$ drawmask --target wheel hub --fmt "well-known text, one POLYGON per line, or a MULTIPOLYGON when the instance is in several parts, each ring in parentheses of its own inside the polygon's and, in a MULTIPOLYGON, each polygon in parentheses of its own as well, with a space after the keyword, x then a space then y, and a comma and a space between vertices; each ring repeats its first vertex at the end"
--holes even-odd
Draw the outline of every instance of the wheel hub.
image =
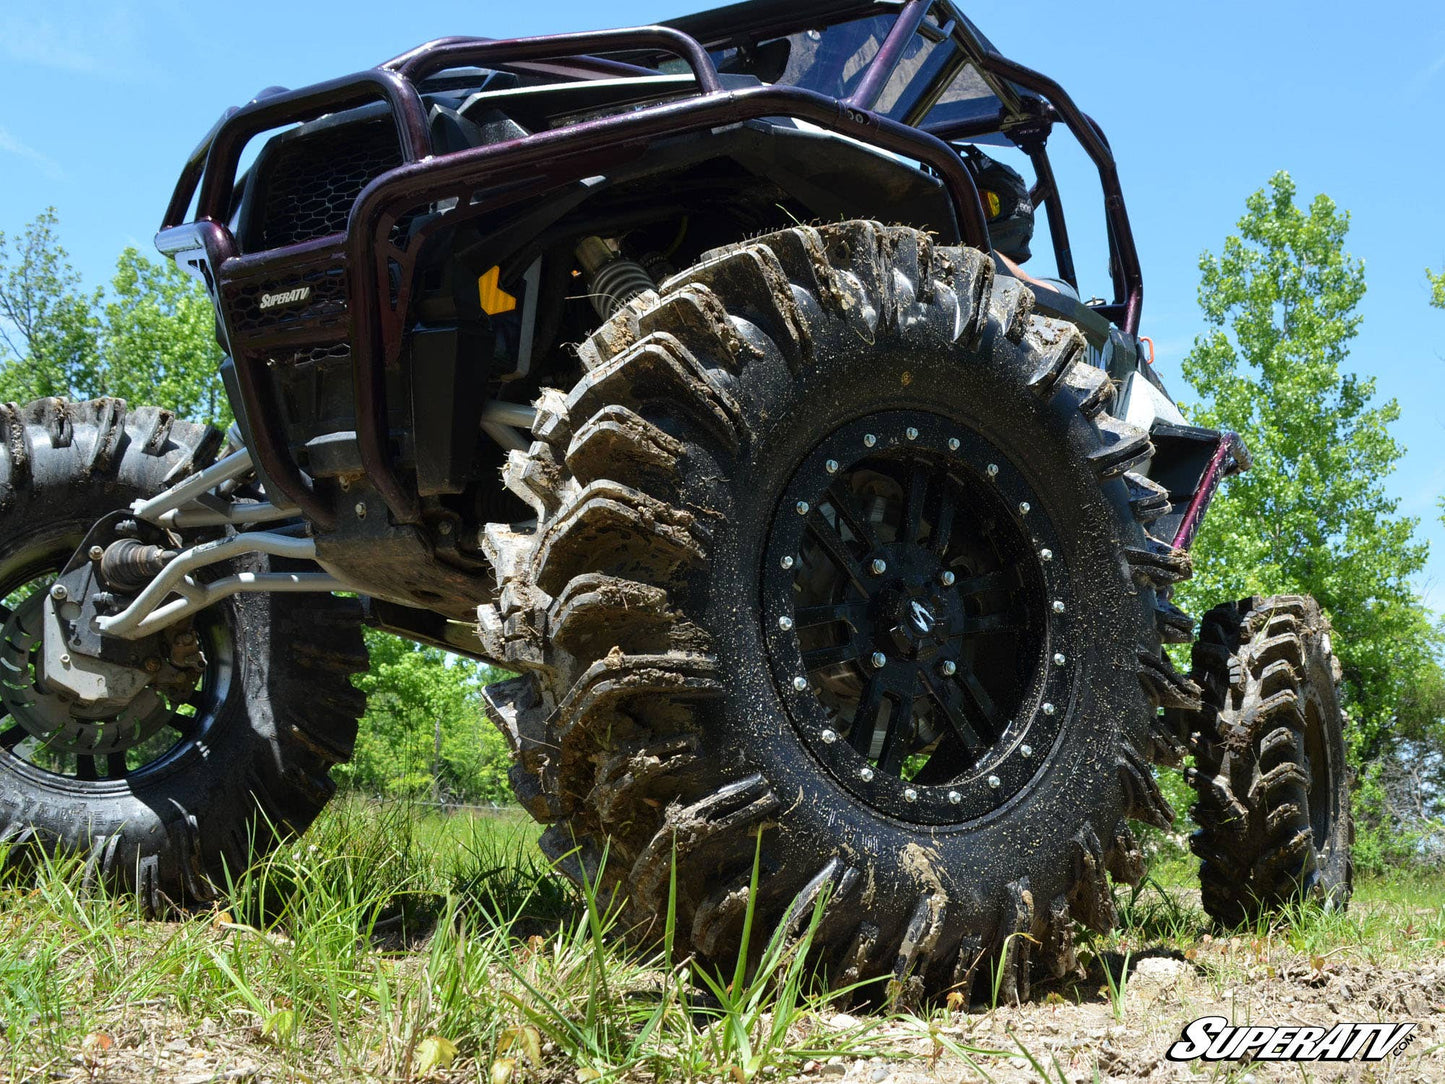
POLYGON ((991 811, 1028 783, 1050 750, 1071 697, 1073 643, 1069 615, 1055 611, 1065 575, 1052 525, 1022 475, 985 438, 930 414, 890 412, 852 422, 825 439, 800 465, 780 501, 767 544, 761 609, 770 664, 793 725, 834 778, 880 811, 926 823, 953 823, 991 811))

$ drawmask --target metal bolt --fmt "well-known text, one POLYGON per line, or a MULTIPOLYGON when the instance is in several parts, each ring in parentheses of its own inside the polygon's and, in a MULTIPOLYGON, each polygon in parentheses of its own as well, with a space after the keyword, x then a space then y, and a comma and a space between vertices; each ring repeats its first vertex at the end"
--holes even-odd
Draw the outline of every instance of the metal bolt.
POLYGON ((991 789, 997 789, 1001 787, 1001 779, 995 775, 990 775, 986 781, 991 789))
POLYGON ((870 432, 863 437, 863 442, 866 447, 873 447, 876 445, 877 439, 875 435, 870 432))
POLYGON ((1033 750, 1031 746, 1027 744, 1025 744, 1020 747, 1020 754, 1025 758, 1031 758, 1033 754, 1033 750))
POLYGON ((916 801, 918 797, 918 793, 916 789, 910 787, 905 789, 904 794, 905 800, 911 803, 916 801))
POLYGON ((780 563, 781 567, 786 570, 794 568, 794 559, 791 555, 787 555, 781 558, 780 563))
POLYGON ((1056 666, 1063 666, 1066 664, 1067 660, 1066 656, 1062 653, 1054 653, 1053 660, 1056 666))
POLYGON ((951 676, 955 674, 957 669, 956 664, 951 660, 944 660, 939 667, 941 673, 945 676, 951 676))
POLYGON ((940 575, 939 579, 942 586, 949 587, 955 583, 956 579, 955 573, 951 571, 943 571, 940 575))
POLYGON ((859 770, 859 778, 865 782, 871 782, 874 778, 874 770, 870 767, 865 767, 859 770))
POLYGON ((954 452, 958 451, 961 445, 959 438, 950 438, 948 441, 948 448, 954 452))
POLYGON ((1052 611, 1058 614, 1062 614, 1066 612, 1066 608, 1065 603, 1061 600, 1055 600, 1052 604, 1052 611))
POLYGON ((71 658, 69 654, 64 653, 59 656, 59 660, 62 666, 70 666, 71 662, 71 658))
POLYGON ((1042 710, 1045 715, 1050 716, 1054 715, 1056 710, 1054 705, 1046 701, 1042 706, 1042 710))
POLYGON ((56 583, 50 590, 51 598, 57 601, 65 601, 68 597, 68 589, 62 584, 56 583))
POLYGON ((162 666, 162 659, 153 656, 145 659, 143 666, 146 671, 153 674, 159 672, 162 666))
POLYGON ((874 668, 881 669, 886 665, 887 659, 884 653, 880 651, 874 651, 869 660, 874 668))
POLYGON ((803 676, 798 676, 793 679, 793 686, 797 691, 802 692, 806 691, 809 686, 807 678, 803 676))
POLYGON ((959 791, 955 790, 948 791, 948 801, 952 804, 956 805, 961 804, 963 795, 959 791))
POLYGON ((365 502, 358 501, 355 506, 355 513, 358 518, 365 518, 367 511, 367 507, 365 502))
POLYGON ((876 558, 871 561, 869 568, 873 575, 883 575, 887 569, 886 561, 880 558, 876 558))
POLYGON ((835 473, 839 470, 839 465, 837 461, 829 458, 825 463, 825 470, 829 473, 835 473))
POLYGON ((1031 505, 1027 501, 1019 503, 1019 514, 1026 515, 1031 511, 1031 505))
POLYGON ((1045 548, 1040 550, 1040 557, 1042 561, 1047 562, 1052 560, 1053 556, 1052 549, 1045 548))
POLYGON ((807 515, 810 509, 808 502, 799 500, 796 505, 796 510, 799 515, 807 515))
POLYGON ((443 536, 448 536, 452 534, 453 529, 453 525, 450 521, 444 520, 438 524, 438 532, 443 536))
POLYGON ((778 627, 783 631, 790 631, 794 626, 794 622, 792 618, 785 615, 778 618, 778 627))
POLYGON ((826 744, 833 744, 837 739, 837 735, 834 730, 825 728, 820 735, 822 741, 826 744))
POLYGON ((999 471, 998 465, 994 463, 989 463, 986 468, 986 473, 991 478, 995 478, 999 471))
POLYGON ((94 545, 89 548, 88 555, 92 561, 98 561, 102 559, 104 555, 104 548, 98 545, 94 545))
POLYGON ((906 438, 911 441, 916 440, 919 434, 918 429, 910 426, 905 431, 906 438))

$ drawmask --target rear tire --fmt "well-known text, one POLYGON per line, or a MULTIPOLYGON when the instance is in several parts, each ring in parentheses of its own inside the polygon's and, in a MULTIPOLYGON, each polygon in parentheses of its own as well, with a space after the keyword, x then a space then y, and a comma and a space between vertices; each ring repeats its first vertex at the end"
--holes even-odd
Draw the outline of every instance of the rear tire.
POLYGON ((1353 827, 1339 691, 1340 667, 1332 652, 1329 624, 1316 601, 1306 596, 1252 597, 1216 607, 1205 616, 1193 654, 1193 677, 1204 689, 1204 707, 1191 743, 1197 764, 1188 777, 1199 796, 1192 813, 1199 827, 1190 842, 1200 866, 1202 900, 1205 911, 1224 926, 1251 922, 1300 898, 1343 909, 1351 896, 1353 827))
MULTIPOLYGON (((359 601, 328 596, 241 594, 219 602, 196 618, 207 666, 194 702, 181 708, 142 746, 116 754, 132 763, 54 753, 18 724, 24 701, 37 695, 16 626, 10 626, 5 681, 8 717, 0 720, 0 842, 16 858, 32 844, 85 857, 87 876, 137 891, 150 910, 209 901, 254 858, 310 824, 334 791, 328 769, 350 756, 364 699, 349 678, 366 667, 359 601)), ((164 489, 211 462, 222 439, 217 430, 178 420, 168 411, 106 399, 78 403, 46 398, 24 407, 0 406, 0 597, 12 607, 64 564, 96 519, 164 489)), ((225 571, 266 571, 267 558, 247 558, 225 571)))
POLYGON ((1032 295, 972 249, 936 248, 918 231, 859 222, 789 230, 720 250, 627 307, 581 347, 586 374, 570 394, 544 393, 530 451, 513 454, 504 478, 538 512, 536 529, 490 528, 487 541, 501 592, 479 615, 489 653, 523 676, 488 690, 493 717, 514 747, 517 797, 548 828, 542 846, 575 876, 597 876, 622 895, 638 932, 661 931, 676 861, 678 951, 721 966, 736 955, 755 849, 762 842, 755 929, 798 928, 827 895, 814 950, 835 986, 885 978, 905 998, 963 989, 999 965, 1003 997, 1026 998, 1031 976, 1058 977, 1075 969, 1073 922, 1104 930, 1115 918, 1106 872, 1132 885, 1142 876, 1141 854, 1126 820, 1171 821, 1146 764, 1155 705, 1190 703, 1191 688, 1160 656, 1164 587, 1187 574, 1187 557, 1150 538, 1141 522, 1164 509, 1159 488, 1132 471, 1151 454, 1147 435, 1107 414, 1114 392, 1073 327, 1031 316, 1032 295), (868 529, 836 487, 873 495, 868 529), (915 636, 892 609, 920 605, 915 636))

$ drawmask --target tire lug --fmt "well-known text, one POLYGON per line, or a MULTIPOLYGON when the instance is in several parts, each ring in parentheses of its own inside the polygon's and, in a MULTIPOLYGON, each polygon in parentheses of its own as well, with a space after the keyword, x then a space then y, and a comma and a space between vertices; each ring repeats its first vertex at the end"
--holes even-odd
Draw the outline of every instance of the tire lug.
POLYGON ((996 478, 999 472, 999 468, 997 464, 993 463, 989 463, 986 468, 986 472, 989 478, 996 478))
POLYGON ((1051 716, 1055 714, 1056 710, 1055 706, 1052 703, 1046 702, 1042 705, 1043 714, 1047 716, 1051 716))
POLYGON ((874 651, 870 658, 870 662, 875 669, 881 669, 886 666, 887 660, 886 655, 880 651, 874 651))
POLYGON ((1021 515, 1027 515, 1031 510, 1031 505, 1026 501, 1024 502, 1020 502, 1018 508, 1021 515))
POLYGON ((1056 666, 1063 666, 1066 664, 1067 660, 1066 656, 1062 653, 1054 653, 1053 660, 1056 666))
POLYGON ((1032 757, 1033 751, 1032 746, 1025 744, 1020 747, 1020 752, 1021 756, 1027 759, 1032 757))
POLYGON ((354 510, 357 518, 365 518, 367 514, 367 506, 365 502, 356 502, 354 510))
POLYGON ((792 569, 795 563, 794 559, 791 555, 787 555, 781 558, 780 563, 781 567, 786 570, 792 569))
POLYGON ((1039 556, 1042 561, 1047 562, 1051 561, 1053 558, 1053 553, 1051 549, 1045 548, 1040 550, 1039 556))
POLYGON ((957 452, 961 446, 961 442, 957 437, 948 439, 948 447, 950 451, 957 452))

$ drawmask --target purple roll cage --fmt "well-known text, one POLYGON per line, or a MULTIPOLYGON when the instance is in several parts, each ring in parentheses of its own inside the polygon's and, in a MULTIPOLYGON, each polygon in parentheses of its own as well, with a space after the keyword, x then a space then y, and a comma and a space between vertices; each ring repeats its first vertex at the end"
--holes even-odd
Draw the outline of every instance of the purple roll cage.
MULTIPOLYGON (((791 117, 918 162, 942 182, 963 242, 987 252, 991 246, 978 192, 952 141, 1003 133, 1028 154, 1036 171, 1035 203, 1046 209, 1060 277, 1075 280, 1060 198, 1043 144, 1054 123, 1065 124, 1095 164, 1103 190, 1115 297, 1095 309, 1131 336, 1137 334, 1142 306, 1142 276, 1114 160, 1101 131, 1056 82, 1002 56, 948 0, 815 0, 795 5, 748 3, 678 22, 704 37, 661 26, 505 40, 447 38, 427 43, 372 69, 295 91, 273 88, 227 112, 188 158, 155 241, 162 252, 201 275, 212 295, 235 370, 254 462, 280 491, 323 529, 334 526, 335 514, 291 455, 265 366, 265 352, 311 342, 319 325, 350 343, 360 464, 398 523, 417 522, 420 503, 394 465, 388 423, 387 372, 399 365, 417 258, 426 235, 463 217, 484 214, 640 157, 660 138, 756 119, 791 117), (396 128, 402 164, 370 180, 353 205, 345 232, 262 252, 242 252, 230 228, 241 156, 249 141, 268 131, 377 102, 384 103, 396 128), (420 84, 431 75, 461 67, 481 67, 574 79, 659 74, 656 65, 669 55, 687 63, 697 94, 502 142, 436 155, 420 84), (849 98, 841 99, 789 84, 725 88, 710 50, 724 48, 737 33, 790 33, 842 19, 889 15, 895 21, 849 98), (874 111, 891 74, 929 15, 993 92, 999 107, 992 115, 919 127, 874 111), (335 299, 315 321, 240 327, 234 311, 241 298, 278 282, 278 277, 322 283, 335 299), (407 235, 392 228, 420 206, 453 208, 407 235)), ((1214 473, 1224 472, 1228 459, 1220 454, 1214 473)), ((1185 521, 1196 529, 1202 506, 1185 521)))

